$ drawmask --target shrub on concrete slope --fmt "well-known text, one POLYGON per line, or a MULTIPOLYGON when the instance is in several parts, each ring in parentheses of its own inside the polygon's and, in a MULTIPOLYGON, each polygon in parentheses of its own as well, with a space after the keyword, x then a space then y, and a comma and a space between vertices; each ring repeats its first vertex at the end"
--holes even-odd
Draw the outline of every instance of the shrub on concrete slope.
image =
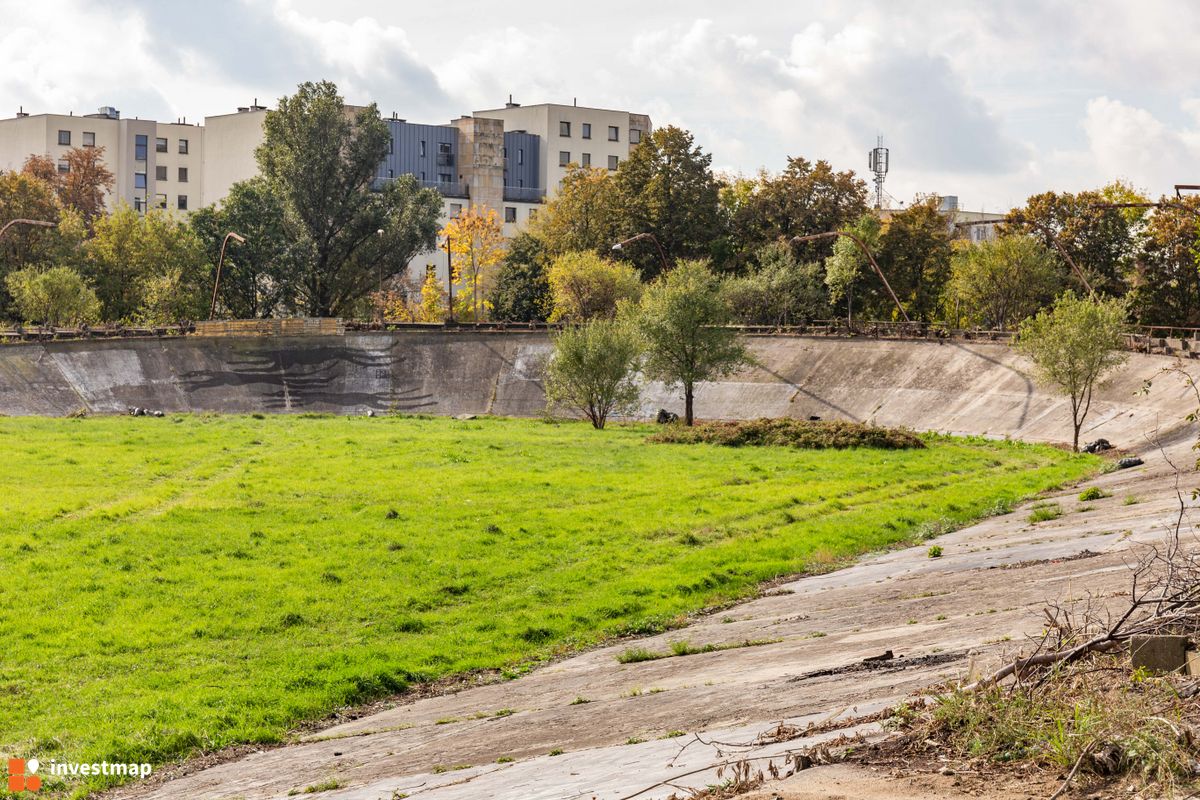
POLYGON ((918 449, 926 447, 921 438, 911 431, 844 421, 810 421, 786 418, 780 419, 763 419, 748 421, 703 423, 692 427, 672 426, 649 437, 648 441, 662 443, 710 443, 733 447, 744 446, 783 446, 807 449, 842 449, 854 447, 866 447, 882 449, 918 449))

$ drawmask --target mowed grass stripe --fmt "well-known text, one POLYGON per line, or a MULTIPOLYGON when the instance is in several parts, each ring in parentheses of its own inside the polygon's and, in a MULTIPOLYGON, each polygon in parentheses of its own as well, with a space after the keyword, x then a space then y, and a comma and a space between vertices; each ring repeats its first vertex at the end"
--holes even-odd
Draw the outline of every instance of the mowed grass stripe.
POLYGON ((0 626, 7 640, 0 681, 0 748, 14 755, 155 763, 234 742, 277 742, 294 724, 423 680, 481 668, 518 670, 540 659, 623 632, 657 630, 677 615, 751 594, 760 581, 836 563, 855 554, 905 541, 920 524, 936 520, 968 521, 992 507, 1083 476, 1096 468, 1097 459, 1021 444, 929 437, 924 451, 811 451, 645 443, 650 427, 621 427, 599 432, 581 424, 504 420, 201 417, 0 420, 10 478, 0 506, 0 544, 8 562, 0 589, 0 626))

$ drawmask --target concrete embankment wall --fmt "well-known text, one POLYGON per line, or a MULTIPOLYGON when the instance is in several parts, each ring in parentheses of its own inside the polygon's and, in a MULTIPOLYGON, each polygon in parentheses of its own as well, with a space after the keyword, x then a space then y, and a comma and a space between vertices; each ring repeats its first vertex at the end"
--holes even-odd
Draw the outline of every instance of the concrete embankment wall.
MULTIPOLYGON (((18 344, 0 347, 0 415, 65 415, 84 408, 93 413, 122 413, 132 405, 170 411, 380 413, 390 411, 443 414, 478 413, 535 417, 544 411, 539 367, 550 350, 545 333, 405 331, 286 337, 186 337, 18 344)), ((853 419, 922 429, 1054 441, 1070 439, 1067 401, 1034 384, 1023 361, 1008 345, 966 342, 856 340, 779 336, 748 339, 759 366, 700 389, 696 413, 704 418, 809 417, 853 419)), ((1165 356, 1131 355, 1128 364, 1097 394, 1087 426, 1087 437, 1103 436, 1122 446, 1144 446, 1143 437, 1157 428, 1178 432, 1195 399, 1180 379, 1160 372, 1177 361, 1165 356), (1149 393, 1138 393, 1147 378, 1155 382, 1149 393)), ((682 410, 677 394, 651 384, 641 412, 650 417, 659 407, 682 410)))

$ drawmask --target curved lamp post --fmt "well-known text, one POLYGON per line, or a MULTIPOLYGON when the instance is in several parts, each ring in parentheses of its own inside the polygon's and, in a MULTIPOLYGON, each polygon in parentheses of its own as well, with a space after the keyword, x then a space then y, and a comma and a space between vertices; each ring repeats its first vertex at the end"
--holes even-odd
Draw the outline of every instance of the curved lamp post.
POLYGON ((1165 207, 1183 211, 1199 218, 1200 218, 1200 211, 1183 203, 1179 203, 1171 201, 1160 201, 1158 202, 1132 202, 1092 204, 1088 208, 1097 209, 1149 208, 1156 208, 1165 207))
POLYGON ((649 239, 654 242, 662 263, 664 272, 669 270, 669 263, 664 250, 659 241, 652 233, 644 232, 635 235, 613 245, 611 249, 616 252, 622 251, 624 246, 643 239, 649 239))
POLYGON ((794 237, 788 241, 792 243, 798 243, 825 238, 838 237, 844 237, 852 240, 868 259, 870 264, 881 281, 899 311, 905 322, 912 322, 901 304, 867 246, 858 236, 844 231, 830 231, 822 233, 794 237))
POLYGON ((48 221, 27 219, 23 218, 18 218, 10 221, 0 228, 0 237, 3 237, 10 227, 20 224, 31 226, 52 228, 56 227, 57 223, 48 221))
POLYGON ((223 264, 228 243, 231 238, 240 243, 245 243, 245 238, 235 232, 229 231, 224 238, 220 252, 219 260, 217 268, 211 305, 209 320, 214 319, 223 264))

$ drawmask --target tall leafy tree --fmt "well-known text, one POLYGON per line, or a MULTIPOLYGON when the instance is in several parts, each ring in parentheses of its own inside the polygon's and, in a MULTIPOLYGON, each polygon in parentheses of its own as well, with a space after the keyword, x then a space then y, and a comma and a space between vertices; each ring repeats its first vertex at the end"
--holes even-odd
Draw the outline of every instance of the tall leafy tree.
POLYGON ((505 242, 499 217, 495 209, 473 205, 448 222, 440 234, 449 238, 453 261, 453 282, 458 289, 455 313, 460 320, 482 321, 489 316, 491 308, 490 293, 494 287, 496 274, 505 252, 505 242))
POLYGON ((694 400, 697 384, 730 374, 750 361, 748 353, 730 327, 731 312, 720 291, 720 282, 705 261, 683 260, 648 287, 639 306, 629 312, 646 341, 645 375, 669 386, 680 386, 684 394, 685 423, 690 426, 694 421, 694 400))
POLYGON ((105 198, 115 182, 113 173, 109 170, 104 159, 105 147, 72 147, 61 156, 66 170, 60 170, 57 163, 48 156, 35 154, 28 157, 21 170, 46 182, 53 188, 62 206, 77 211, 89 227, 96 218, 104 213, 105 198))
POLYGON ((790 246, 783 242, 777 242, 760 249, 755 258, 758 266, 746 275, 726 277, 723 293, 734 320, 742 324, 779 326, 796 324, 816 318, 823 318, 829 312, 821 265, 815 262, 803 263, 798 262, 790 246))
POLYGON ((1139 323, 1155 325, 1200 326, 1200 218, 1200 198, 1190 197, 1179 201, 1162 199, 1167 202, 1178 202, 1191 208, 1193 212, 1162 205, 1148 217, 1139 240, 1138 251, 1130 278, 1131 290, 1129 295, 1131 312, 1139 323))
POLYGON ((556 256, 575 251, 594 250, 599 253, 607 253, 613 244, 621 238, 622 224, 622 208, 615 181, 606 169, 572 166, 564 177, 555 197, 546 203, 530 227, 530 231, 541 243, 549 255, 556 256))
POLYGON ((520 232, 510 241, 496 276, 496 283, 491 295, 492 310, 495 319, 518 322, 544 321, 548 316, 552 307, 548 275, 548 257, 545 246, 539 238, 527 232, 520 232))
MULTIPOLYGON (((669 260, 710 256, 713 244, 720 238, 719 185, 711 169, 712 156, 697 146, 691 133, 674 125, 655 130, 639 144, 619 166, 615 180, 621 204, 622 235, 627 237, 644 232, 654 234, 669 260)), ((652 278, 663 269, 662 260, 654 243, 644 241, 630 245, 626 252, 646 278, 652 278)))
POLYGON ((265 179, 258 177, 233 184, 222 204, 199 209, 192 213, 189 221, 200 242, 214 274, 219 261, 222 245, 228 233, 233 232, 244 238, 244 242, 230 241, 221 270, 218 299, 218 313, 235 318, 270 317, 290 310, 291 300, 290 290, 295 277, 292 267, 294 255, 290 250, 282 200, 265 179))
MULTIPOLYGON (((1031 196, 1024 206, 1010 212, 1008 229, 1039 237, 1050 247, 1061 246, 1084 273, 1095 290, 1118 296, 1123 295, 1126 287, 1124 279, 1131 266, 1136 253, 1137 232, 1145 211, 1133 209, 1101 209, 1094 206, 1101 203, 1138 201, 1146 199, 1120 183, 1076 194, 1049 191, 1031 196)), ((1068 264, 1064 262, 1061 267, 1065 281, 1082 290, 1080 283, 1072 273, 1068 264)))
POLYGON ((374 104, 356 110, 347 108, 334 83, 302 83, 295 94, 281 98, 277 109, 267 112, 264 123, 264 139, 255 154, 262 173, 279 196, 285 211, 285 228, 294 248, 296 268, 292 284, 295 305, 304 312, 319 317, 351 312, 381 281, 404 271, 411 257, 434 246, 442 199, 432 190, 422 189, 410 175, 386 182, 380 190, 372 189, 377 169, 387 152, 390 134, 374 104))
POLYGON ((1038 239, 1024 234, 1010 234, 976 244, 958 243, 951 260, 951 279, 948 287, 949 299, 953 305, 956 324, 963 322, 992 329, 1009 329, 1047 304, 1063 289, 1059 259, 1038 239))
MULTIPOLYGON (((923 202, 915 202, 906 209, 892 214, 879 239, 879 250, 875 254, 877 261, 910 318, 931 321, 940 316, 944 291, 950 275, 950 259, 951 251, 949 221, 938 211, 939 199, 932 198, 923 202)), ((877 275, 871 272, 863 279, 865 307, 879 318, 891 318, 899 314, 877 275)))
MULTIPOLYGON (((0 313, 8 317, 14 316, 12 297, 4 279, 11 273, 33 266, 46 264, 58 248, 60 236, 56 230, 37 226, 15 225, 9 228, 0 242, 0 313)), ((57 223, 60 218, 60 206, 51 185, 34 175, 15 172, 0 172, 0 228, 16 219, 27 219, 57 223)))
MULTIPOLYGON (((785 169, 777 175, 761 172, 756 186, 739 205, 732 221, 735 236, 744 244, 755 247, 775 240, 847 228, 868 211, 866 184, 851 171, 836 172, 828 162, 819 160, 814 163, 802 157, 790 157, 785 169)), ((803 261, 823 259, 831 254, 835 243, 827 240, 796 245, 798 258, 803 261)))
POLYGON ((207 309, 206 294, 211 288, 208 281, 209 271, 201 244, 189 226, 166 211, 152 210, 142 216, 127 205, 121 205, 111 213, 96 219, 94 237, 86 243, 85 276, 94 287, 100 303, 102 319, 112 322, 132 321, 169 322, 199 318, 207 309))
POLYGON ((590 250, 561 255, 551 264, 547 277, 551 295, 551 313, 549 319, 553 322, 578 322, 597 317, 612 318, 615 314, 623 301, 636 301, 642 294, 642 284, 634 268, 627 264, 603 258, 590 250))
MULTIPOLYGON (((828 288, 830 304, 837 304, 845 300, 848 324, 853 321, 854 293, 869 269, 868 257, 854 240, 843 236, 836 239, 831 255, 825 259, 825 282, 828 288)), ((883 223, 876 214, 868 212, 861 215, 854 225, 844 230, 854 235, 873 253, 878 252, 883 223)))

